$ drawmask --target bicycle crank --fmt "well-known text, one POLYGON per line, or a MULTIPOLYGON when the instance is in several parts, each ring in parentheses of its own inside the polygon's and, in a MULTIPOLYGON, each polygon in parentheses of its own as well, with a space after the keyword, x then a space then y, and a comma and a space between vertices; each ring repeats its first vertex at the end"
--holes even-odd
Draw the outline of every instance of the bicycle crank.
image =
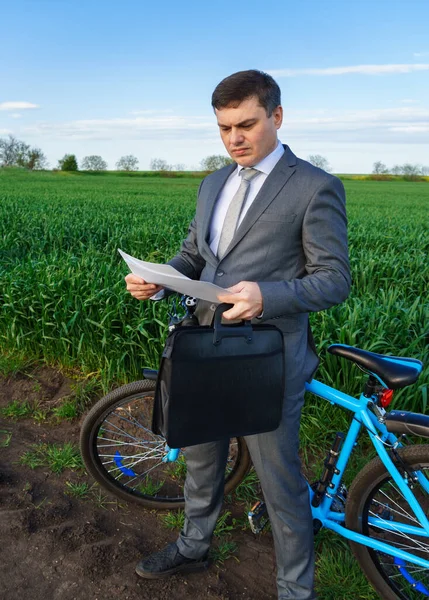
POLYGON ((248 513, 248 518, 252 532, 255 534, 261 533, 268 523, 269 519, 266 506, 264 502, 258 501, 251 509, 248 513))

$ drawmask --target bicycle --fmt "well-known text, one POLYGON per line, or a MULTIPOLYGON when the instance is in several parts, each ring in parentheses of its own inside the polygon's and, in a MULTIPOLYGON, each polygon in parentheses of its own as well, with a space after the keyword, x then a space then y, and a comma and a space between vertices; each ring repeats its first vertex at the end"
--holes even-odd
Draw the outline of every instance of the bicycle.
MULTIPOLYGON (((363 572, 381 598, 388 600, 411 600, 429 596, 429 483, 426 473, 429 468, 429 445, 405 445, 407 433, 429 438, 429 416, 402 411, 386 411, 395 390, 414 383, 422 370, 422 363, 416 359, 385 356, 339 344, 328 347, 329 352, 352 361, 368 375, 362 395, 357 399, 316 380, 307 384, 306 390, 354 414, 346 435, 338 432, 324 463, 323 474, 317 482, 308 485, 315 533, 325 526, 347 539, 363 572), (366 430, 378 456, 364 466, 347 490, 342 482, 345 470, 362 428, 366 430)), ((185 505, 182 493, 187 465, 179 449, 170 449, 162 437, 154 435, 150 429, 152 407, 157 371, 144 369, 145 379, 118 388, 97 402, 85 419, 81 433, 81 452, 88 471, 103 487, 120 498, 137 502, 149 508, 181 508, 185 505)), ((235 437, 230 443, 230 450, 225 475, 225 494, 232 492, 250 469, 250 457, 244 439, 235 437)), ((267 519, 264 504, 259 502, 248 514, 253 532, 261 531, 267 519)))

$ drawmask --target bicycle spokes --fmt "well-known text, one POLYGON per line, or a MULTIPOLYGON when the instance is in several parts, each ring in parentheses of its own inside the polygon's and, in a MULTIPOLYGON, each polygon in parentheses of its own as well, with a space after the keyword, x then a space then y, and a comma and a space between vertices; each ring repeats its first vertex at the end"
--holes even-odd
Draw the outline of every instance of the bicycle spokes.
MULTIPOLYGON (((419 522, 397 485, 389 478, 375 489, 374 493, 367 503, 366 510, 366 523, 364 532, 371 537, 388 543, 392 546, 429 561, 429 537, 419 522)), ((370 550, 387 578, 402 596, 401 597, 413 600, 422 596, 429 597, 429 570, 400 558, 376 551, 370 550)), ((425 491, 415 485, 413 491, 423 510, 428 514, 429 500, 425 491)))

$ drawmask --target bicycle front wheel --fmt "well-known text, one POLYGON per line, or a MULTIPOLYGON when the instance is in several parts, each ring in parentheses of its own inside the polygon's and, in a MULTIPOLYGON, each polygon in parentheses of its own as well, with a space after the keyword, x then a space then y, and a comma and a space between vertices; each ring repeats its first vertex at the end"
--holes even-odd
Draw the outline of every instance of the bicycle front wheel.
MULTIPOLYGON (((82 457, 88 471, 101 486, 121 499, 136 502, 146 507, 160 509, 184 508, 183 488, 186 474, 186 463, 184 455, 180 454, 177 461, 170 463, 162 462, 167 453, 165 439, 151 432, 151 427, 155 382, 150 380, 141 380, 120 387, 98 401, 90 411, 85 419, 81 430, 80 445, 82 457)), ((232 492, 250 468, 250 457, 244 438, 231 438, 225 476, 225 494, 232 492)))
MULTIPOLYGON (((419 527, 419 523, 412 509, 402 494, 381 460, 376 457, 357 475, 350 488, 346 505, 346 526, 350 529, 389 544, 429 561, 429 538, 411 533, 405 533, 403 525, 419 527), (374 519, 371 523, 372 518, 386 522, 386 529, 381 522, 378 527, 374 519)), ((350 542, 352 549, 364 573, 379 595, 385 600, 414 600, 429 597, 429 570, 359 544, 350 542)), ((429 445, 407 446, 398 452, 411 470, 419 471, 427 478, 429 474, 429 445)), ((415 483, 412 490, 425 514, 429 515, 429 496, 420 483, 415 483)))

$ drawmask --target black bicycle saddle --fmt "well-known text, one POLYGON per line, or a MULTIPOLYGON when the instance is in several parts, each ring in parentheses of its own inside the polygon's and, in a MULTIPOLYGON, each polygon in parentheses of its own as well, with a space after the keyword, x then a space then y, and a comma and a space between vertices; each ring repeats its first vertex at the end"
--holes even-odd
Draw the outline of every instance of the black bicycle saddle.
POLYGON ((402 388, 415 382, 422 370, 423 363, 416 359, 382 355, 367 351, 351 346, 340 344, 333 344, 327 348, 331 354, 337 355, 352 361, 362 369, 376 376, 387 387, 391 389, 397 389, 402 388))

